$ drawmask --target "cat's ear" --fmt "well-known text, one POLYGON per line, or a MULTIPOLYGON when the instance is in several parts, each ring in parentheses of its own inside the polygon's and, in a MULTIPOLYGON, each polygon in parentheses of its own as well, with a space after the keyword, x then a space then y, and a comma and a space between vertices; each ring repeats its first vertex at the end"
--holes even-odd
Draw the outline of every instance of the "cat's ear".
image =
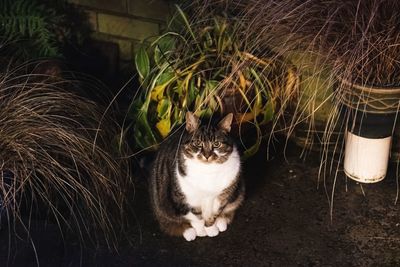
POLYGON ((186 130, 190 133, 192 133, 198 129, 199 125, 199 121, 198 117, 193 114, 192 112, 188 111, 186 114, 186 130))
POLYGON ((231 127, 233 119, 233 113, 229 113, 218 123, 218 127, 222 130, 228 133, 231 131, 231 127))

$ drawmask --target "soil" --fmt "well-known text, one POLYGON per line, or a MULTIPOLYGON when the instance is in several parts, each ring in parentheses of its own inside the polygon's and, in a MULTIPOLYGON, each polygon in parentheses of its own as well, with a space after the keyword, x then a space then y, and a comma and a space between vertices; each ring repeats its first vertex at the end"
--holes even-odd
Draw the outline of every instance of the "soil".
POLYGON ((319 153, 312 153, 304 160, 299 157, 301 150, 291 143, 286 150, 286 155, 278 153, 273 160, 266 161, 264 149, 255 157, 245 163, 243 174, 246 179, 247 187, 246 199, 228 230, 213 238, 198 238, 190 243, 181 238, 166 236, 160 232, 149 207, 146 182, 143 178, 137 183, 135 201, 136 219, 132 219, 131 235, 134 242, 129 245, 123 245, 118 252, 108 250, 102 246, 95 248, 83 248, 71 238, 60 236, 57 225, 38 220, 34 221, 31 226, 31 241, 17 237, 5 228, 0 233, 0 265, 19 266, 48 266, 113 266, 117 267, 134 266, 377 266, 400 266, 400 223, 398 211, 399 207, 395 203, 397 190, 395 166, 391 166, 389 173, 384 181, 373 185, 360 185, 348 179, 340 171, 337 178, 332 215, 327 195, 331 194, 331 178, 327 178, 327 190, 325 190, 323 181, 318 182, 319 165, 319 153))

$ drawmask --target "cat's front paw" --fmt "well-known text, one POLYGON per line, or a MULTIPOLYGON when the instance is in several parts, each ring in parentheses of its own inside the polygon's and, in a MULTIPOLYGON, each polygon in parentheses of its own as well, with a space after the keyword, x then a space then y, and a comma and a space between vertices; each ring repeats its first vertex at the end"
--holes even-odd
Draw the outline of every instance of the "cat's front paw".
POLYGON ((195 229, 197 236, 202 237, 207 236, 207 234, 204 228, 204 220, 196 220, 191 222, 191 226, 195 229))
POLYGON ((207 236, 212 237, 214 237, 218 235, 219 233, 219 231, 216 225, 215 224, 209 227, 205 227, 205 230, 207 234, 207 236))
POLYGON ((199 227, 195 228, 197 236, 202 237, 207 236, 207 233, 204 226, 199 227))
POLYGON ((215 224, 219 231, 222 232, 226 231, 227 227, 227 219, 225 218, 219 217, 221 218, 217 218, 215 224))
POLYGON ((187 228, 183 233, 183 237, 184 237, 186 241, 191 241, 195 240, 196 236, 197 236, 196 231, 194 228, 187 228))

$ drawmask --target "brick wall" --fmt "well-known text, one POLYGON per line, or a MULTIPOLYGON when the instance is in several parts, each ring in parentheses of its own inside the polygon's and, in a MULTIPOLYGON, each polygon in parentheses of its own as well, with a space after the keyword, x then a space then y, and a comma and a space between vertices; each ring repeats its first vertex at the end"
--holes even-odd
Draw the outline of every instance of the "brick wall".
POLYGON ((82 8, 87 12, 89 21, 94 31, 92 37, 97 40, 114 43, 118 45, 119 49, 119 56, 120 64, 124 65, 133 65, 132 61, 135 49, 141 41, 149 37, 160 34, 160 29, 165 26, 166 20, 170 15, 172 9, 167 0, 67 0, 70 2, 82 8))

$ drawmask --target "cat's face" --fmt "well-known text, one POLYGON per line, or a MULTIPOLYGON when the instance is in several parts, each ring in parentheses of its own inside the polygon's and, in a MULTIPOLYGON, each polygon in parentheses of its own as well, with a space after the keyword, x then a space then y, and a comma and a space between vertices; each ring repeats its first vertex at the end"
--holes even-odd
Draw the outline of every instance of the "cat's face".
POLYGON ((187 141, 184 146, 184 152, 187 157, 192 158, 196 158, 205 163, 222 163, 226 161, 234 148, 234 144, 229 135, 232 121, 232 114, 229 114, 219 122, 216 126, 211 125, 199 126, 199 120, 190 112, 186 119, 186 131, 190 133, 191 137, 187 141))

